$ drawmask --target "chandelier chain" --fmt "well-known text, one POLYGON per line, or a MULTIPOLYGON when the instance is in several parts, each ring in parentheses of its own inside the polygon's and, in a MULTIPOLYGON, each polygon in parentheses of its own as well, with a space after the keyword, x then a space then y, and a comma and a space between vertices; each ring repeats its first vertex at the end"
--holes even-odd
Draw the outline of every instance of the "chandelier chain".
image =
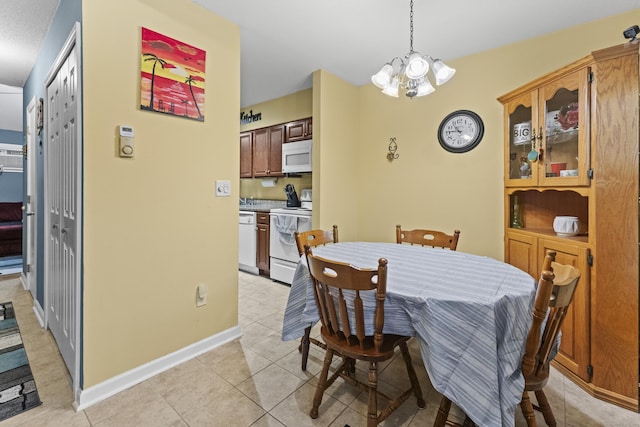
POLYGON ((410 48, 409 52, 413 52, 413 0, 411 0, 410 3, 410 48))

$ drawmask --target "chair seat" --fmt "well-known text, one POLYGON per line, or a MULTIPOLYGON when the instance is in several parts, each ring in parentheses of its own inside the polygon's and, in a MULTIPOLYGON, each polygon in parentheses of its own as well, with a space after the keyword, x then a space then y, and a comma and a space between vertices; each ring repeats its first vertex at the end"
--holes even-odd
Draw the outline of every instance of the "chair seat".
POLYGON ((350 346, 345 346, 345 341, 334 335, 329 335, 323 326, 321 330, 322 337, 327 346, 347 357, 360 360, 372 362, 379 362, 387 360, 393 357, 395 348, 402 342, 408 341, 411 337, 391 334, 384 334, 382 344, 377 352, 373 340, 373 336, 368 336, 364 339, 364 343, 362 347, 357 340, 350 340, 350 346))

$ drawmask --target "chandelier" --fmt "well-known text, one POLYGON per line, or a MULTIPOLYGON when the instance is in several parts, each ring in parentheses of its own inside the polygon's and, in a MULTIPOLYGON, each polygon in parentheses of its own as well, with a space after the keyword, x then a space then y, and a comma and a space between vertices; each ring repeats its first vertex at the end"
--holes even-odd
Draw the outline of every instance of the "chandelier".
POLYGON ((447 82, 455 73, 455 69, 451 68, 446 65, 439 59, 434 59, 428 55, 423 55, 413 50, 413 0, 410 0, 410 48, 408 53, 403 58, 395 57, 389 62, 383 65, 379 72, 372 76, 371 80, 378 88, 382 89, 382 93, 394 97, 398 97, 400 88, 404 90, 406 96, 410 98, 424 96, 434 92, 435 90, 428 78, 427 73, 431 69, 437 85, 441 85, 447 82))

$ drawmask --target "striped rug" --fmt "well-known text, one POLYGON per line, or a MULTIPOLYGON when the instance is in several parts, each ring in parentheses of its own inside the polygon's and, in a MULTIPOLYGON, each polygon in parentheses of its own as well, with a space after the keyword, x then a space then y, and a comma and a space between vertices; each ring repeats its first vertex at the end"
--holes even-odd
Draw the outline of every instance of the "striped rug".
POLYGON ((0 421, 42 404, 41 403, 23 344, 12 303, 0 303, 0 421))

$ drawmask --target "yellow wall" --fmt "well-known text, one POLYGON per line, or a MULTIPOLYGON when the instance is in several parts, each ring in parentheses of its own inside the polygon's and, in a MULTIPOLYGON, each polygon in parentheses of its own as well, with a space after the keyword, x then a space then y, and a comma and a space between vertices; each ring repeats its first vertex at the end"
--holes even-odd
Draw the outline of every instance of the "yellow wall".
MULTIPOLYGON (((640 9, 632 12, 448 62, 457 72, 453 79, 426 97, 412 100, 387 97, 372 85, 361 87, 358 106, 344 115, 354 117, 352 126, 358 129, 357 136, 353 141, 331 139, 331 145, 356 141, 358 145, 356 160, 349 168, 340 167, 332 168, 324 163, 328 160, 322 153, 323 167, 320 182, 323 196, 343 191, 344 183, 357 179, 357 191, 347 190, 352 196, 357 196, 358 225, 358 240, 395 241, 394 226, 398 223, 407 228, 428 227, 450 231, 458 228, 462 231, 458 250, 503 259, 503 140, 502 109, 497 97, 544 74, 587 55, 590 51, 625 42, 621 30, 640 20, 640 9), (485 136, 477 148, 466 154, 451 154, 441 148, 437 139, 437 130, 442 118, 457 109, 471 109, 481 116, 485 125, 485 136), (385 157, 390 137, 397 137, 399 159, 389 162, 385 157), (331 176, 324 175, 330 169, 331 176)), ((322 199, 323 225, 333 222, 323 214, 331 211, 337 219, 341 214, 343 199, 322 199)), ((322 92, 322 109, 328 104, 338 105, 344 95, 336 90, 322 92)), ((326 129, 326 123, 315 120, 314 128, 326 129)), ((323 133, 322 137, 323 149, 329 142, 323 133)), ((380 57, 381 63, 389 59, 380 57)))
POLYGON ((324 71, 313 72, 314 105, 313 198, 313 227, 329 229, 335 224, 339 226, 339 241, 349 241, 358 240, 361 221, 369 213, 358 204, 358 195, 360 191, 360 179, 359 172, 360 154, 357 142, 361 139, 358 112, 360 108, 359 89, 324 71))
POLYGON ((241 132, 267 127, 309 117, 312 117, 312 89, 306 89, 288 95, 240 109, 241 112, 249 113, 252 110, 254 114, 261 113, 261 120, 246 124, 240 126, 241 132))
POLYGON ((218 179, 231 180, 232 194, 237 194, 239 162, 238 134, 240 41, 238 27, 187 0, 112 0, 108 2, 85 0, 83 4, 84 153, 84 238, 83 293, 84 389, 237 325, 237 219, 238 197, 214 198, 214 182, 218 179), (207 51, 204 123, 139 109, 140 73, 140 37, 141 25, 207 51), (136 152, 134 160, 117 157, 117 127, 122 123, 135 128, 136 152), (196 309, 195 289, 200 282, 210 287, 208 305, 196 309))
MULTIPOLYGON (((462 230, 458 250, 503 259, 503 140, 502 107, 496 98, 513 89, 599 49, 624 42, 621 31, 640 19, 640 9, 630 12, 459 59, 446 62, 458 70, 454 78, 427 97, 414 99, 387 97, 371 84, 357 88, 322 70, 314 72, 312 100, 314 124, 314 170, 313 177, 314 227, 330 228, 332 224, 340 225, 340 240, 395 241, 395 224, 401 224, 404 228, 431 227, 451 232, 456 228, 462 230), (446 115, 458 109, 471 109, 481 116, 485 125, 485 134, 481 144, 469 153, 453 154, 441 149, 437 139, 437 128, 446 115), (396 137, 398 159, 390 161, 386 158, 391 137, 396 137)), ((300 102, 299 93, 242 109, 269 112, 273 120, 254 123, 242 128, 247 130, 309 116, 305 98, 300 102)), ((261 189, 259 181, 242 179, 241 196, 264 198, 284 198, 282 179, 274 189, 261 189)))

